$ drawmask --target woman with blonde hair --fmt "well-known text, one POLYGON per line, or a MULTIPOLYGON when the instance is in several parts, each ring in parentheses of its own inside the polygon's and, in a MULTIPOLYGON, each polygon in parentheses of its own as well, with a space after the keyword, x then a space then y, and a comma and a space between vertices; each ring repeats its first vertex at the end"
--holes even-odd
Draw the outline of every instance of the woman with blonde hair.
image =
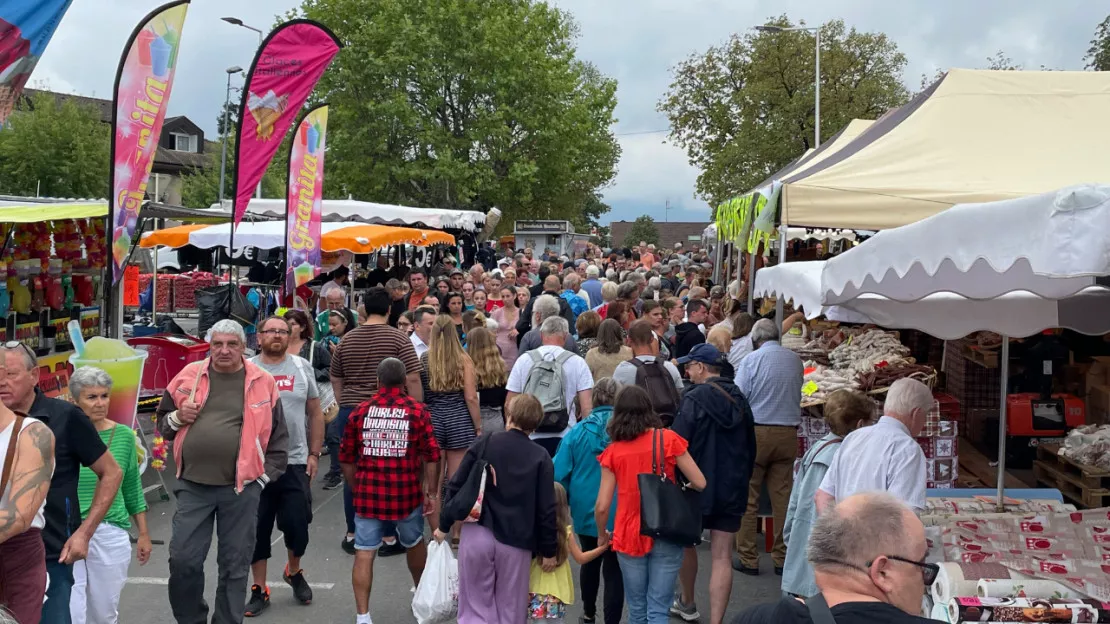
POLYGON ((468 333, 466 350, 474 364, 478 391, 482 430, 491 432, 504 430, 503 409, 507 392, 505 387, 508 377, 506 365, 492 332, 482 327, 476 327, 468 333))
MULTIPOLYGON (((436 318, 431 334, 428 351, 421 356, 421 376, 425 403, 431 416, 435 438, 446 459, 446 478, 450 479, 458 468, 467 449, 481 432, 481 420, 475 367, 471 357, 464 352, 456 330, 455 322, 450 315, 440 315, 436 318)), ((440 491, 444 475, 440 474, 441 482, 436 491, 440 491)))

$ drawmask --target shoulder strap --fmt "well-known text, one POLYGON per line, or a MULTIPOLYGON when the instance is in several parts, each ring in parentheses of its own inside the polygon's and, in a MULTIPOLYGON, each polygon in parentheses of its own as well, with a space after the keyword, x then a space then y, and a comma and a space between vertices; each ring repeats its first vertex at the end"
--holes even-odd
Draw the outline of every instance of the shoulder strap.
POLYGON ((310 348, 310 357, 309 361, 310 365, 314 367, 314 362, 315 348, 316 340, 311 340, 309 344, 310 348))
POLYGON ((807 599, 805 603, 808 609, 813 624, 836 624, 835 618, 822 594, 819 593, 807 599))
POLYGON ((532 361, 534 365, 542 362, 543 360, 542 356, 537 352, 539 351, 534 349, 527 352, 532 361))
POLYGON ((575 354, 567 350, 563 350, 565 351, 556 358, 555 362, 561 366, 575 354))
POLYGON ((302 360, 299 355, 290 355, 294 364, 298 371, 304 379, 305 385, 308 386, 309 384, 308 376, 303 367, 302 360))
POLYGON ((0 496, 2 496, 7 487, 8 482, 11 474, 18 438, 21 431, 24 419, 23 415, 17 413, 14 420, 13 427, 0 477, 0 496))
POLYGON ((634 356, 631 360, 627 360, 637 369, 642 368, 645 364, 645 362, 634 356))
POLYGON ((665 456, 663 434, 663 430, 658 428, 653 429, 652 456, 653 474, 656 474, 662 478, 665 478, 665 456))
POLYGON ((195 403, 195 398, 198 382, 199 384, 199 378, 203 372, 203 370, 209 360, 207 358, 196 364, 197 372, 195 376, 191 391, 189 396, 189 400, 191 403, 195 403))
POLYGON ((737 403, 733 397, 725 390, 717 384, 712 382, 708 382, 707 384, 726 397, 731 404, 736 405, 737 403))
POLYGON ((810 461, 802 466, 803 470, 807 470, 811 467, 822 450, 823 450, 828 446, 834 444, 838 444, 842 442, 842 437, 834 440, 830 440, 815 449, 813 453, 810 457, 810 461))
POLYGON ((112 429, 110 434, 109 439, 106 445, 110 453, 112 443, 116 434, 117 430, 121 425, 117 423, 112 429))

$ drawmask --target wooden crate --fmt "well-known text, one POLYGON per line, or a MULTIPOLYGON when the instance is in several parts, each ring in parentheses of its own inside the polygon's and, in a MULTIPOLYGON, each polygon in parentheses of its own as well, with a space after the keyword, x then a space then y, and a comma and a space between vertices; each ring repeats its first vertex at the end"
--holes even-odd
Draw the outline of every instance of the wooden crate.
POLYGON ((1060 445, 1042 445, 1037 447, 1038 460, 1043 461, 1057 471, 1072 478, 1076 484, 1094 490, 1103 489, 1110 490, 1110 471, 1092 466, 1081 464, 1069 458, 1059 454, 1060 445))
POLYGON ((1058 489, 1066 499, 1071 501, 1084 508, 1098 508, 1110 505, 1110 489, 1100 488, 1090 488, 1080 482, 1073 476, 1060 471, 1057 464, 1037 459, 1034 463, 1034 473, 1039 485, 1044 485, 1058 489))

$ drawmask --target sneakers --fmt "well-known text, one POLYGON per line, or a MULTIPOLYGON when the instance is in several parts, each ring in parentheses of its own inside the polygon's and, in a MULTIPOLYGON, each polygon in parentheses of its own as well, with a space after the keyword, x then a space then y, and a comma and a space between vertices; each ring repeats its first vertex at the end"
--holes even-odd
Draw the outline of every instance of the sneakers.
POLYGON ((394 542, 383 542, 382 546, 378 549, 378 556, 385 557, 393 556, 405 553, 406 549, 401 545, 398 539, 394 539, 394 542))
POLYGON ((264 588, 258 585, 251 585, 251 597, 245 608, 244 616, 249 617, 254 617, 260 615, 264 610, 270 606, 270 592, 268 588, 264 588))
POLYGON ((336 489, 342 485, 343 480, 341 475, 337 473, 327 473, 323 480, 323 490, 332 490, 336 489))
POLYGON ((292 575, 290 575, 287 563, 283 573, 283 580, 292 587, 295 598, 302 604, 306 605, 310 604, 313 598, 313 593, 303 575, 303 569, 298 571, 292 575))
POLYGON ((695 604, 684 604, 679 595, 676 594, 670 609, 670 614, 679 618, 687 622, 696 622, 700 618, 700 614, 697 609, 695 604))
POLYGON ((350 555, 354 555, 356 553, 355 542, 353 537, 347 537, 345 535, 341 543, 341 547, 343 551, 350 555))

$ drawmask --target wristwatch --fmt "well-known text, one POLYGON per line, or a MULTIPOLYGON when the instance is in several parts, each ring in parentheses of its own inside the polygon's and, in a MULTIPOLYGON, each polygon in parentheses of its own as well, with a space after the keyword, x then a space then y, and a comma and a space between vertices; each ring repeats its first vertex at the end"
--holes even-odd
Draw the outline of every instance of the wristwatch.
POLYGON ((322 456, 322 452, 310 452, 309 455, 317 458, 319 460, 322 456))

